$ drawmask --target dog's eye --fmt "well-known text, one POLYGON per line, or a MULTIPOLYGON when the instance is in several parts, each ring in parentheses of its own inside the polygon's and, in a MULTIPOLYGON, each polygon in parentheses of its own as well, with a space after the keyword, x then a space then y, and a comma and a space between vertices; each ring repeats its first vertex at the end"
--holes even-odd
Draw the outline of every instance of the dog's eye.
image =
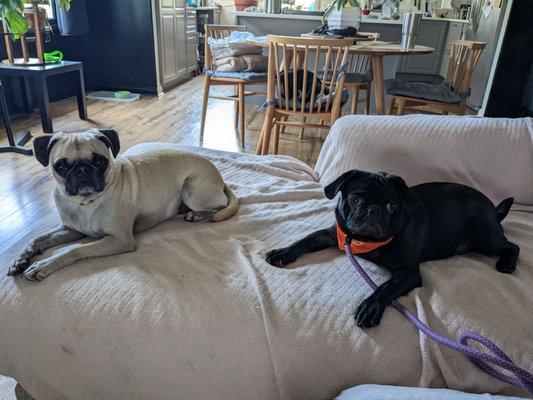
POLYGON ((60 161, 54 164, 54 169, 60 176, 64 176, 67 172, 67 168, 68 170, 66 163, 62 161, 60 161))
POLYGON ((357 206, 361 204, 362 200, 361 198, 355 195, 352 195, 350 198, 350 203, 355 206, 357 206))
POLYGON ((392 212, 396 210, 396 205, 393 203, 387 203, 386 207, 389 212, 392 212))
POLYGON ((94 163, 95 163, 97 167, 101 169, 105 169, 106 168, 108 164, 108 160, 106 158, 102 157, 95 157, 94 163))

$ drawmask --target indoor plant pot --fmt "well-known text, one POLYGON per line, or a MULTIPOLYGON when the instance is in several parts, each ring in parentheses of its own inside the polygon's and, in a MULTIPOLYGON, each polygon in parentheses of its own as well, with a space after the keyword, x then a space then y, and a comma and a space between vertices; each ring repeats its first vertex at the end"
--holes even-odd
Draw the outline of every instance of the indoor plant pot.
POLYGON ((362 12, 358 0, 335 0, 326 10, 322 19, 324 24, 326 20, 330 29, 343 29, 349 26, 359 29, 362 12))

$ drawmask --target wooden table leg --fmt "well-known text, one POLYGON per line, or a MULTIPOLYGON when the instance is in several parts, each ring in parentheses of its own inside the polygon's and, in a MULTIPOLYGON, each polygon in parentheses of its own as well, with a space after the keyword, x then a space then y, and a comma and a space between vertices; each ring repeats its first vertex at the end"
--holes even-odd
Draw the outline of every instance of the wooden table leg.
POLYGON ((37 98, 39 105, 42 128, 45 133, 53 133, 53 129, 52 120, 50 115, 49 104, 49 97, 46 77, 40 77, 35 79, 35 87, 37 94, 37 98))
POLYGON ((383 55, 372 55, 371 57, 374 79, 375 91, 375 97, 376 113, 379 115, 385 115, 384 83, 383 62, 383 55))
POLYGON ((85 95, 85 87, 84 82, 83 67, 80 67, 79 74, 79 85, 77 93, 77 98, 79 117, 80 119, 85 120, 87 117, 87 111, 85 95))

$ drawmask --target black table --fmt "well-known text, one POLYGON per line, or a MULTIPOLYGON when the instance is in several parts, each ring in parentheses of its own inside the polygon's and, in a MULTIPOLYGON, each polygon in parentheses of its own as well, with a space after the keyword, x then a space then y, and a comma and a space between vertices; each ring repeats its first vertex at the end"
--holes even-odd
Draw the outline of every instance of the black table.
POLYGON ((47 78, 50 76, 69 73, 79 73, 79 84, 76 92, 79 115, 80 119, 87 119, 87 111, 85 99, 85 89, 83 73, 83 63, 74 61, 61 61, 63 62, 41 66, 15 66, 0 63, 0 75, 20 78, 24 78, 25 100, 25 107, 27 112, 31 112, 31 104, 30 79, 33 79, 35 85, 36 97, 38 101, 43 131, 46 133, 53 133, 53 127, 49 109, 50 103, 47 82, 47 78))

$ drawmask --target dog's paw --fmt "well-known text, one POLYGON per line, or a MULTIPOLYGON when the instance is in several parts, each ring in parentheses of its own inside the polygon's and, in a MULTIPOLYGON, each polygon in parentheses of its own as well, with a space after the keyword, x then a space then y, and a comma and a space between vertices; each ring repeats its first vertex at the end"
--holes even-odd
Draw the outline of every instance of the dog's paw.
POLYGON ((502 273, 512 274, 516 269, 516 261, 512 260, 507 259, 509 258, 501 257, 496 264, 496 270, 502 273))
POLYGON ((46 259, 35 262, 22 273, 22 277, 27 280, 34 281, 40 281, 47 277, 53 272, 60 268, 52 262, 46 259))
POLYGON ((378 326, 385 309, 385 307, 380 305, 374 298, 370 297, 362 302, 357 309, 354 315, 355 322, 358 327, 363 328, 369 328, 378 326))
POLYGON ((283 248, 277 249, 271 251, 266 254, 265 259, 268 263, 272 265, 280 268, 295 261, 296 257, 292 253, 290 248, 283 248))
POLYGON ((23 272, 30 266, 32 257, 37 254, 42 254, 42 252, 32 246, 25 250, 17 257, 13 260, 12 264, 8 270, 8 276, 14 276, 19 274, 23 272))
POLYGON ((215 211, 190 211, 184 215, 184 220, 185 220, 189 222, 196 222, 201 221, 212 218, 212 217, 215 213, 215 211))

